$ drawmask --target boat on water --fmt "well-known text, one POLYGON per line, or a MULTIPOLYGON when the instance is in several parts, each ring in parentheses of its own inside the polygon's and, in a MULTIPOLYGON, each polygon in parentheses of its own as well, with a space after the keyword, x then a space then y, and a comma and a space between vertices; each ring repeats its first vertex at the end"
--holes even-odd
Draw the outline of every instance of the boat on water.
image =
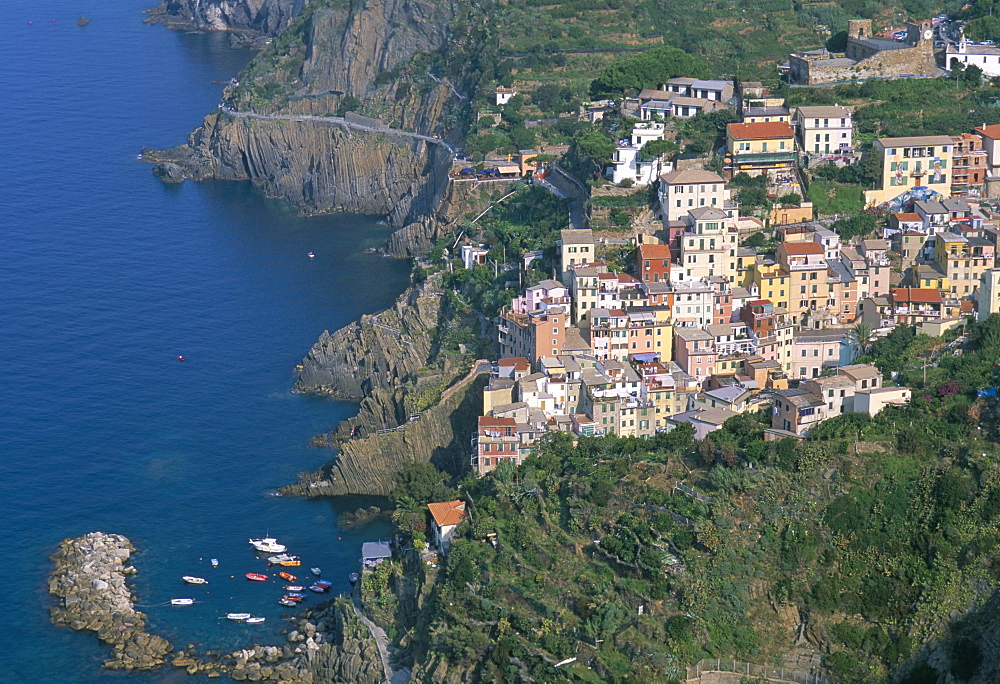
POLYGON ((296 592, 300 592, 304 590, 304 587, 299 585, 288 585, 283 588, 287 591, 296 592))
POLYGON ((278 572, 278 576, 283 579, 290 582, 295 581, 297 577, 287 572, 278 572))
POLYGON ((304 597, 300 596, 284 595, 282 599, 286 601, 290 601, 296 604, 304 599, 304 597))
POLYGON ((329 580, 324 580, 320 579, 322 580, 317 580, 313 583, 318 586, 324 587, 327 589, 332 588, 333 582, 329 580))
POLYGON ((306 598, 306 594, 301 593, 297 592, 290 592, 285 595, 289 598, 294 599, 302 599, 306 598))
POLYGON ((251 618, 251 613, 228 613, 226 616, 227 619, 237 621, 243 621, 251 618))
POLYGON ((322 575, 321 570, 319 567, 312 567, 311 570, 312 574, 318 577, 322 575))
POLYGON ((280 561, 280 565, 286 567, 297 567, 301 566, 301 561, 296 559, 292 559, 288 560, 280 561))
POLYGON ((269 575, 255 573, 247 573, 246 575, 247 579, 251 581, 262 582, 269 580, 269 575))
POLYGON ((258 616, 254 616, 246 619, 245 622, 248 624, 259 624, 265 622, 266 618, 258 616))
POLYGON ((355 585, 357 582, 359 578, 359 574, 356 572, 352 572, 349 576, 349 580, 351 584, 351 585, 355 585))
POLYGON ((219 564, 219 563, 218 559, 212 557, 211 561, 211 565, 213 568, 217 568, 219 564))
POLYGON ((278 554, 280 555, 271 556, 267 559, 269 564, 277 565, 285 561, 298 560, 297 556, 286 554, 278 554))
POLYGON ((191 605, 194 603, 194 599, 190 598, 176 598, 171 600, 171 605, 191 605))
POLYGON ((309 587, 309 590, 318 593, 326 593, 327 587, 322 586, 314 584, 309 587))
POLYGON ((84 26, 88 25, 91 21, 90 19, 85 16, 81 16, 75 23, 79 26, 84 26))
POLYGON ((185 583, 195 585, 204 585, 208 583, 206 579, 198 577, 192 576, 183 576, 182 579, 185 583))
POLYGON ((283 599, 279 599, 278 603, 283 606, 288 607, 293 607, 297 605, 297 602, 289 599, 281 598, 283 599))
POLYGON ((266 537, 262 539, 250 539, 249 542, 257 551, 264 553, 279 554, 284 553, 287 549, 286 545, 279 544, 275 538, 266 537))

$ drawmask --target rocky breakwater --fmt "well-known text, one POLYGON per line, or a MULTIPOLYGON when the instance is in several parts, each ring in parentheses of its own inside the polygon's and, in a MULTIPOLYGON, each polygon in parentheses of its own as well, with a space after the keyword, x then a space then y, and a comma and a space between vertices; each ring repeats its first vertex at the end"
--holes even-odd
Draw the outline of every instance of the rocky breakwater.
POLYGON ((414 73, 414 65, 427 55, 454 50, 453 42, 463 38, 454 32, 455 5, 427 0, 367 0, 352 4, 315 2, 307 4, 292 24, 239 75, 239 85, 228 88, 224 100, 234 115, 219 111, 206 117, 202 126, 190 135, 186 144, 166 150, 143 150, 143 159, 155 163, 154 172, 168 182, 190 179, 250 180, 268 197, 284 199, 305 215, 339 211, 385 216, 392 226, 402 227, 431 217, 446 191, 450 154, 446 147, 428 140, 348 126, 337 117, 347 112, 372 119, 374 126, 431 137, 448 137, 448 125, 464 119, 468 104, 456 80, 444 81, 440 74, 414 73))
POLYGON ((126 584, 126 577, 137 572, 128 563, 134 548, 125 536, 94 532, 75 539, 64 540, 51 558, 55 565, 49 584, 49 592, 60 601, 49 610, 54 624, 68 626, 77 631, 94 631, 101 641, 114 647, 112 657, 104 662, 104 667, 116 670, 142 670, 154 668, 164 663, 166 655, 172 650, 171 643, 145 631, 145 615, 134 609, 131 591, 126 584))

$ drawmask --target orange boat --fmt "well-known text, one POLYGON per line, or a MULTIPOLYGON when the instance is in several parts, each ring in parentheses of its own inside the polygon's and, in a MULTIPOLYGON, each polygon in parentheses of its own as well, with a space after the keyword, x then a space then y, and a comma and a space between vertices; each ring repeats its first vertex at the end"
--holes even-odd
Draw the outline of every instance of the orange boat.
POLYGON ((286 567, 298 567, 301 565, 301 561, 297 560, 286 560, 280 562, 280 565, 286 567))
POLYGON ((295 580, 298 578, 290 573, 284 572, 279 572, 278 575, 283 579, 290 582, 295 580))

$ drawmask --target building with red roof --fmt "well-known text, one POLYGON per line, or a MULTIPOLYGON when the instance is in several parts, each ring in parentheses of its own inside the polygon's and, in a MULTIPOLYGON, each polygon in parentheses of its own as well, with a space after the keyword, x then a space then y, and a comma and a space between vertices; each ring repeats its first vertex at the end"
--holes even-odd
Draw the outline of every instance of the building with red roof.
POLYGON ((768 173, 793 172, 797 164, 797 157, 794 132, 791 126, 785 122, 759 122, 757 123, 735 123, 727 125, 726 167, 731 177, 741 171, 753 176, 768 173))

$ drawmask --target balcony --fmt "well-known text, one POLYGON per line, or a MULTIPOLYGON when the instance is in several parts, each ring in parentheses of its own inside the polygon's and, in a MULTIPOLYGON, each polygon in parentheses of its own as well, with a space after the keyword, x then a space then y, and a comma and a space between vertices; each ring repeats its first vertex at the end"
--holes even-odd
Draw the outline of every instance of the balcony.
POLYGON ((733 156, 733 164, 737 165, 745 163, 788 163, 797 161, 798 155, 793 151, 759 152, 761 153, 742 152, 736 151, 733 156))

